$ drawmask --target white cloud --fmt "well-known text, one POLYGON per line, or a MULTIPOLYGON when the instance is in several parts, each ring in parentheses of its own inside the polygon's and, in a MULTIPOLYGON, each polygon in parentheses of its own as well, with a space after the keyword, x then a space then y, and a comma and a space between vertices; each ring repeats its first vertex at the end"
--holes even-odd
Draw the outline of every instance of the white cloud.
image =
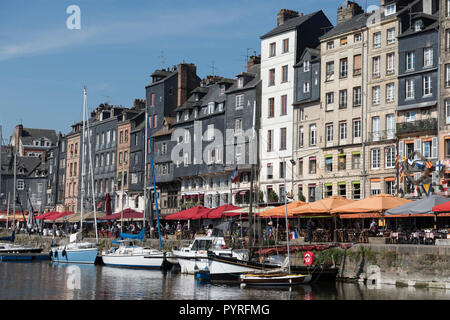
POLYGON ((234 22, 243 18, 243 14, 238 10, 230 9, 226 12, 209 9, 195 9, 195 10, 179 13, 168 12, 155 14, 144 13, 120 20, 115 17, 107 19, 96 20, 93 27, 91 21, 82 21, 81 30, 69 30, 64 28, 40 30, 23 30, 23 34, 16 34, 13 42, 10 37, 9 43, 0 45, 0 61, 22 57, 46 54, 59 52, 84 45, 115 44, 130 43, 155 38, 161 38, 174 37, 180 36, 197 38, 213 36, 213 28, 220 25, 225 35, 227 32, 224 26, 237 27, 234 22))

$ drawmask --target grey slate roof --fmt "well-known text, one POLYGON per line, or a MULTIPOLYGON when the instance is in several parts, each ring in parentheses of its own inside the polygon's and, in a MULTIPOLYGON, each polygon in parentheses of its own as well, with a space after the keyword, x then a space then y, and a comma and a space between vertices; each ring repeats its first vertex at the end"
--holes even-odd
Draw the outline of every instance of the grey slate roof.
POLYGON ((321 10, 310 14, 301 16, 287 20, 286 22, 279 26, 278 26, 267 33, 260 37, 260 39, 263 39, 292 30, 296 28, 302 24, 315 15, 321 12, 321 10))
POLYGON ((367 20, 370 15, 371 14, 364 13, 360 13, 362 14, 357 15, 350 19, 339 24, 329 31, 323 35, 320 39, 321 40, 327 39, 338 35, 341 34, 352 31, 362 29, 365 25, 366 27, 367 20))
POLYGON ((46 138, 50 140, 53 146, 54 144, 55 146, 57 139, 57 135, 55 131, 56 130, 46 129, 45 129, 23 128, 21 137, 19 138, 21 139, 23 144, 26 145, 31 145, 33 144, 33 140, 42 138, 46 138))
POLYGON ((261 81, 260 74, 260 64, 257 64, 253 66, 246 72, 241 73, 240 75, 251 76, 253 77, 253 79, 246 83, 242 88, 238 88, 238 85, 236 81, 226 92, 227 94, 232 93, 236 91, 244 90, 255 87, 261 81))

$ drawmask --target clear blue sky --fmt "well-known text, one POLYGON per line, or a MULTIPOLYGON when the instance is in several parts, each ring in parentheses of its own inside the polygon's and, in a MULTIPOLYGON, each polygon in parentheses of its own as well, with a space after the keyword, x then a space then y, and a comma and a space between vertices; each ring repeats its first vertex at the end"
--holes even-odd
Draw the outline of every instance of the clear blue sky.
MULTIPOLYGON (((82 119, 82 89, 85 84, 88 89, 88 102, 90 110, 106 101, 114 105, 131 106, 135 98, 145 98, 145 86, 150 83, 150 74, 157 68, 161 68, 163 54, 166 67, 176 65, 183 60, 197 65, 197 72, 201 78, 212 73, 212 64, 216 69, 216 74, 231 78, 243 70, 247 48, 260 54, 260 36, 276 26, 276 14, 281 8, 291 9, 307 14, 314 11, 323 10, 332 23, 336 24, 336 10, 343 0, 282 0, 274 1, 248 0, 208 1, 202 0, 190 1, 169 0, 165 1, 131 0, 41 0, 37 1, 21 0, 0 0, 0 123, 3 127, 3 138, 10 136, 15 125, 21 123, 28 128, 51 128, 64 133, 69 132, 72 124, 82 119), (66 28, 67 7, 74 4, 81 8, 81 30, 70 30, 66 28)), ((367 6, 379 4, 379 0, 367 0, 367 6)), ((360 4, 364 7, 366 3, 360 0, 360 4)))

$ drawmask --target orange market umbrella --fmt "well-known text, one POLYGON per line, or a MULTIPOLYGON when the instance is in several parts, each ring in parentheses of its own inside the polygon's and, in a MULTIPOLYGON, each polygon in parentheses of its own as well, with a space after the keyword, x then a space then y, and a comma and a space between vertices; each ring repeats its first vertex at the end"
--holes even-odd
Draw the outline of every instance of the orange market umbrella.
POLYGON ((333 196, 327 198, 306 204, 300 207, 296 208, 292 210, 293 215, 297 217, 299 216, 312 215, 331 215, 331 210, 351 203, 355 202, 355 200, 348 199, 344 197, 338 196, 333 196))
POLYGON ((385 194, 378 194, 362 200, 356 201, 340 207, 331 210, 331 213, 339 214, 340 219, 351 218, 381 218, 385 211, 405 204, 412 201, 406 199, 385 194))
MULTIPOLYGON (((260 213, 260 217, 273 217, 271 218, 278 217, 285 217, 286 214, 285 205, 281 206, 266 210, 260 213)), ((296 201, 286 204, 287 208, 287 213, 288 217, 293 217, 293 213, 292 212, 293 210, 306 204, 305 202, 301 201, 296 201)))

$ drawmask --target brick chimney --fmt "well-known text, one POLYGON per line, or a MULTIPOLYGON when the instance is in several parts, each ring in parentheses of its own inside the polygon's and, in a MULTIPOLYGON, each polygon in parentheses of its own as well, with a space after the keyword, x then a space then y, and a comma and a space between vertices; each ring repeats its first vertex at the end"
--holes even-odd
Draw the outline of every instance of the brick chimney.
POLYGON ((193 64, 188 64, 183 62, 177 66, 178 70, 177 96, 177 106, 181 106, 188 98, 190 93, 198 84, 196 72, 196 66, 193 64))
POLYGON ((257 55, 259 56, 251 56, 247 63, 247 71, 249 71, 254 65, 261 64, 261 55, 257 55))
POLYGON ((361 6, 354 2, 350 1, 346 1, 346 4, 343 5, 338 8, 337 13, 337 24, 339 24, 348 20, 349 20, 355 16, 364 12, 364 11, 361 6))
POLYGON ((299 13, 296 11, 286 9, 282 9, 278 12, 277 17, 277 26, 279 26, 283 24, 290 19, 294 18, 299 17, 299 13))

